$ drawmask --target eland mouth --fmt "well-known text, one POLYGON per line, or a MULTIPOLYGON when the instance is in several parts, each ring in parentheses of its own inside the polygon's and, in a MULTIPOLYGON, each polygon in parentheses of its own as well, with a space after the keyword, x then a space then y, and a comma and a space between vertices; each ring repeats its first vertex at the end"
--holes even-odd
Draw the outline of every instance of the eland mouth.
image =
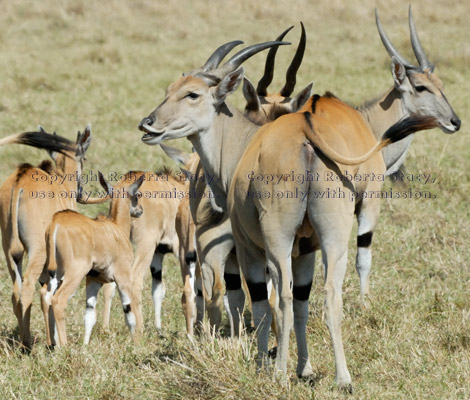
POLYGON ((149 119, 150 118, 144 118, 146 119, 142 120, 138 127, 139 130, 145 133, 142 137, 141 139, 144 143, 149 144, 158 144, 159 140, 164 133, 165 131, 164 129, 160 130, 156 129, 150 125, 154 122, 149 119))
POLYGON ((461 120, 458 118, 452 118, 451 120, 451 124, 447 125, 440 123, 440 126, 443 132, 447 134, 452 134, 456 132, 460 129, 461 125, 461 120))

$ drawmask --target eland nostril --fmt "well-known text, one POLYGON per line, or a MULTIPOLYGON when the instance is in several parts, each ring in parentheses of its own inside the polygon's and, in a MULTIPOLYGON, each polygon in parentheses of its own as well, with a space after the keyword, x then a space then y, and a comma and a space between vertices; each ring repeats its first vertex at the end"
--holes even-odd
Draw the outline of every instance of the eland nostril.
POLYGON ((461 125, 461 121, 460 119, 456 117, 457 118, 452 118, 451 121, 452 125, 456 128, 455 131, 458 131, 460 129, 461 125))
POLYGON ((153 120, 149 117, 147 117, 143 119, 139 124, 139 129, 142 130, 143 126, 146 125, 151 126, 153 124, 153 120))

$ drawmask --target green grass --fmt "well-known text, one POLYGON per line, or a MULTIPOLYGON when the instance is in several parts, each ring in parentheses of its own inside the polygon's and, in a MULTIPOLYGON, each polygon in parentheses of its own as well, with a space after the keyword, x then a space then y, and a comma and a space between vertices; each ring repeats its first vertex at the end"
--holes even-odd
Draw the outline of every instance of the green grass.
MULTIPOLYGON (((275 1, 268 2, 236 1, 104 1, 100 2, 53 0, 45 1, 0 1, 0 136, 31 130, 39 124, 70 139, 90 121, 94 138, 88 154, 87 170, 125 172, 130 169, 154 170, 169 162, 158 148, 141 145, 137 123, 162 101, 165 88, 184 72, 200 66, 220 43, 240 38, 247 44, 273 39, 289 25, 297 25, 287 39, 297 44, 300 19, 305 23, 308 38, 306 55, 298 76, 297 91, 313 80, 315 93, 330 90, 343 99, 357 104, 383 93, 392 83, 387 55, 376 32, 373 10, 377 5, 386 31, 403 54, 412 60, 407 23, 408 1, 275 1)), ((470 106, 468 19, 470 4, 462 0, 445 1, 413 1, 414 18, 424 47, 444 83, 446 96, 462 119, 462 130, 450 137, 437 130, 416 135, 406 163, 409 174, 429 173, 437 180, 428 187, 437 196, 432 200, 403 200, 383 201, 381 218, 374 239, 371 290, 372 307, 367 312, 360 308, 358 280, 354 270, 354 243, 351 239, 348 273, 344 285, 344 315, 343 332, 346 354, 355 389, 354 399, 469 399, 470 395, 470 274, 469 138, 468 129, 470 106)), ((189 341, 184 333, 184 319, 180 307, 181 287, 177 260, 167 257, 164 272, 167 290, 163 313, 164 332, 161 337, 154 331, 148 281, 145 290, 145 333, 139 345, 132 345, 117 299, 114 303, 110 332, 104 332, 98 322, 89 347, 82 349, 84 300, 83 286, 69 303, 67 324, 70 347, 50 353, 45 348, 44 328, 37 297, 33 308, 32 331, 38 342, 30 356, 23 356, 14 344, 16 325, 10 302, 11 285, 4 259, 0 256, 0 397, 15 399, 77 398, 104 399, 232 399, 277 398, 282 399, 345 398, 334 386, 333 356, 327 329, 322 318, 323 290, 319 264, 310 300, 308 334, 312 365, 318 377, 314 388, 295 377, 295 341, 292 335, 287 387, 275 381, 266 373, 257 374, 254 361, 256 350, 253 334, 244 335, 239 342, 224 338, 189 341)), ((47 156, 41 151, 12 146, 1 148, 0 183, 5 179, 19 162, 38 162, 47 156)), ((295 48, 280 48, 272 88, 280 88, 295 48)), ((256 83, 262 73, 264 56, 257 55, 245 64, 247 76, 256 83)), ((104 207, 81 207, 87 215, 96 215, 104 207)), ((240 90, 231 101, 241 107, 243 103, 240 90)), ((181 139, 176 145, 187 150, 190 143, 181 139)), ((414 190, 429 190, 426 186, 414 182, 414 190)))

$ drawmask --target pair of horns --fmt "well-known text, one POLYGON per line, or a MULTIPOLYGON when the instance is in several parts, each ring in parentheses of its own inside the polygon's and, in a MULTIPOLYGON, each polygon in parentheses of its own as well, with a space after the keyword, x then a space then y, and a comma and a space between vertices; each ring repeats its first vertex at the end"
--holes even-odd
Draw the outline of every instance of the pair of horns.
POLYGON ((226 63, 219 67, 221 60, 236 46, 244 42, 237 40, 225 44, 216 49, 212 55, 208 59, 198 72, 207 73, 214 77, 221 79, 231 72, 236 70, 242 63, 255 54, 265 49, 275 46, 276 48, 281 45, 288 45, 291 43, 278 40, 253 45, 241 50, 229 59, 226 63))
MULTIPOLYGON (((304 55, 306 44, 306 32, 303 24, 301 21, 301 30, 302 28, 301 37, 296 52, 286 74, 286 83, 280 92, 281 96, 286 97, 290 96, 295 88, 297 72, 300 66, 304 55)), ((256 91, 259 96, 266 96, 268 86, 272 83, 274 68, 275 58, 278 48, 278 46, 271 48, 266 59, 264 74, 258 83, 256 91)), ((284 36, 295 26, 292 26, 285 31, 275 40, 278 41, 283 40, 284 36)))
POLYGON ((383 29, 379 19, 377 9, 375 11, 376 22, 380 37, 387 51, 391 57, 395 57, 407 68, 417 70, 421 70, 428 69, 432 72, 434 69, 434 65, 429 60, 424 52, 419 39, 414 22, 410 5, 409 10, 409 26, 411 43, 416 58, 419 64, 419 68, 415 66, 399 53, 393 45, 383 29))

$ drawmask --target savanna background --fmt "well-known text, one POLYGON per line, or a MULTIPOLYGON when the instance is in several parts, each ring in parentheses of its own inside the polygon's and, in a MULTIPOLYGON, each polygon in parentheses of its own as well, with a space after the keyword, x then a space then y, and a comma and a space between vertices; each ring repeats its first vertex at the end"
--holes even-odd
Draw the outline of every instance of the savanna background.
MULTIPOLYGON (((239 38, 247 44, 270 40, 291 25, 296 27, 286 38, 295 45, 278 49, 275 78, 271 87, 279 91, 300 35, 299 20, 304 22, 308 36, 306 53, 298 75, 296 91, 313 81, 316 94, 329 90, 355 105, 381 94, 392 85, 388 56, 380 41, 374 21, 374 8, 378 6, 383 25, 398 50, 412 60, 407 21, 408 6, 411 2, 421 42, 444 84, 447 97, 462 120, 462 130, 451 136, 435 130, 416 135, 405 165, 409 174, 431 174, 435 182, 426 186, 418 182, 405 183, 415 190, 430 190, 437 198, 430 200, 383 200, 381 218, 374 236, 370 310, 360 308, 359 283, 354 269, 355 239, 351 240, 348 272, 344 285, 344 311, 343 334, 348 363, 355 390, 354 399, 470 399, 470 326, 469 173, 470 49, 468 20, 470 3, 464 0, 433 1, 297 0, 286 1, 110 0, 95 2, 80 0, 15 1, 0 0, 0 136, 34 130, 38 124, 71 139, 90 122, 94 139, 88 153, 85 173, 125 172, 131 169, 156 170, 165 165, 175 167, 158 148, 142 145, 137 123, 163 100, 165 88, 184 72, 200 66, 218 45, 239 38)), ((283 386, 265 373, 256 373, 254 358, 257 350, 252 332, 235 341, 222 337, 187 340, 180 304, 181 288, 178 263, 172 255, 165 260, 164 271, 167 293, 163 309, 163 333, 154 330, 148 281, 144 298, 145 334, 138 346, 131 342, 118 299, 114 300, 110 332, 102 331, 99 319, 89 347, 82 348, 84 295, 83 286, 69 303, 67 324, 69 347, 51 352, 45 349, 44 325, 36 296, 31 327, 37 342, 30 357, 22 355, 16 343, 16 321, 10 305, 11 282, 2 253, 0 265, 0 399, 88 398, 93 399, 324 399, 345 397, 334 385, 333 356, 328 332, 322 317, 323 300, 322 275, 319 265, 311 294, 308 333, 311 359, 316 375, 315 385, 295 378, 295 341, 292 335, 288 386, 283 386)), ((0 181, 5 180, 19 162, 39 163, 47 154, 15 145, 1 148, 0 181)), ((262 75, 265 54, 258 54, 245 63, 246 75, 255 83, 262 75)), ((80 207, 90 217, 107 210, 107 206, 80 207)), ((240 90, 230 100, 240 107, 244 106, 240 90)), ((189 141, 181 140, 174 145, 189 151, 189 141)))

